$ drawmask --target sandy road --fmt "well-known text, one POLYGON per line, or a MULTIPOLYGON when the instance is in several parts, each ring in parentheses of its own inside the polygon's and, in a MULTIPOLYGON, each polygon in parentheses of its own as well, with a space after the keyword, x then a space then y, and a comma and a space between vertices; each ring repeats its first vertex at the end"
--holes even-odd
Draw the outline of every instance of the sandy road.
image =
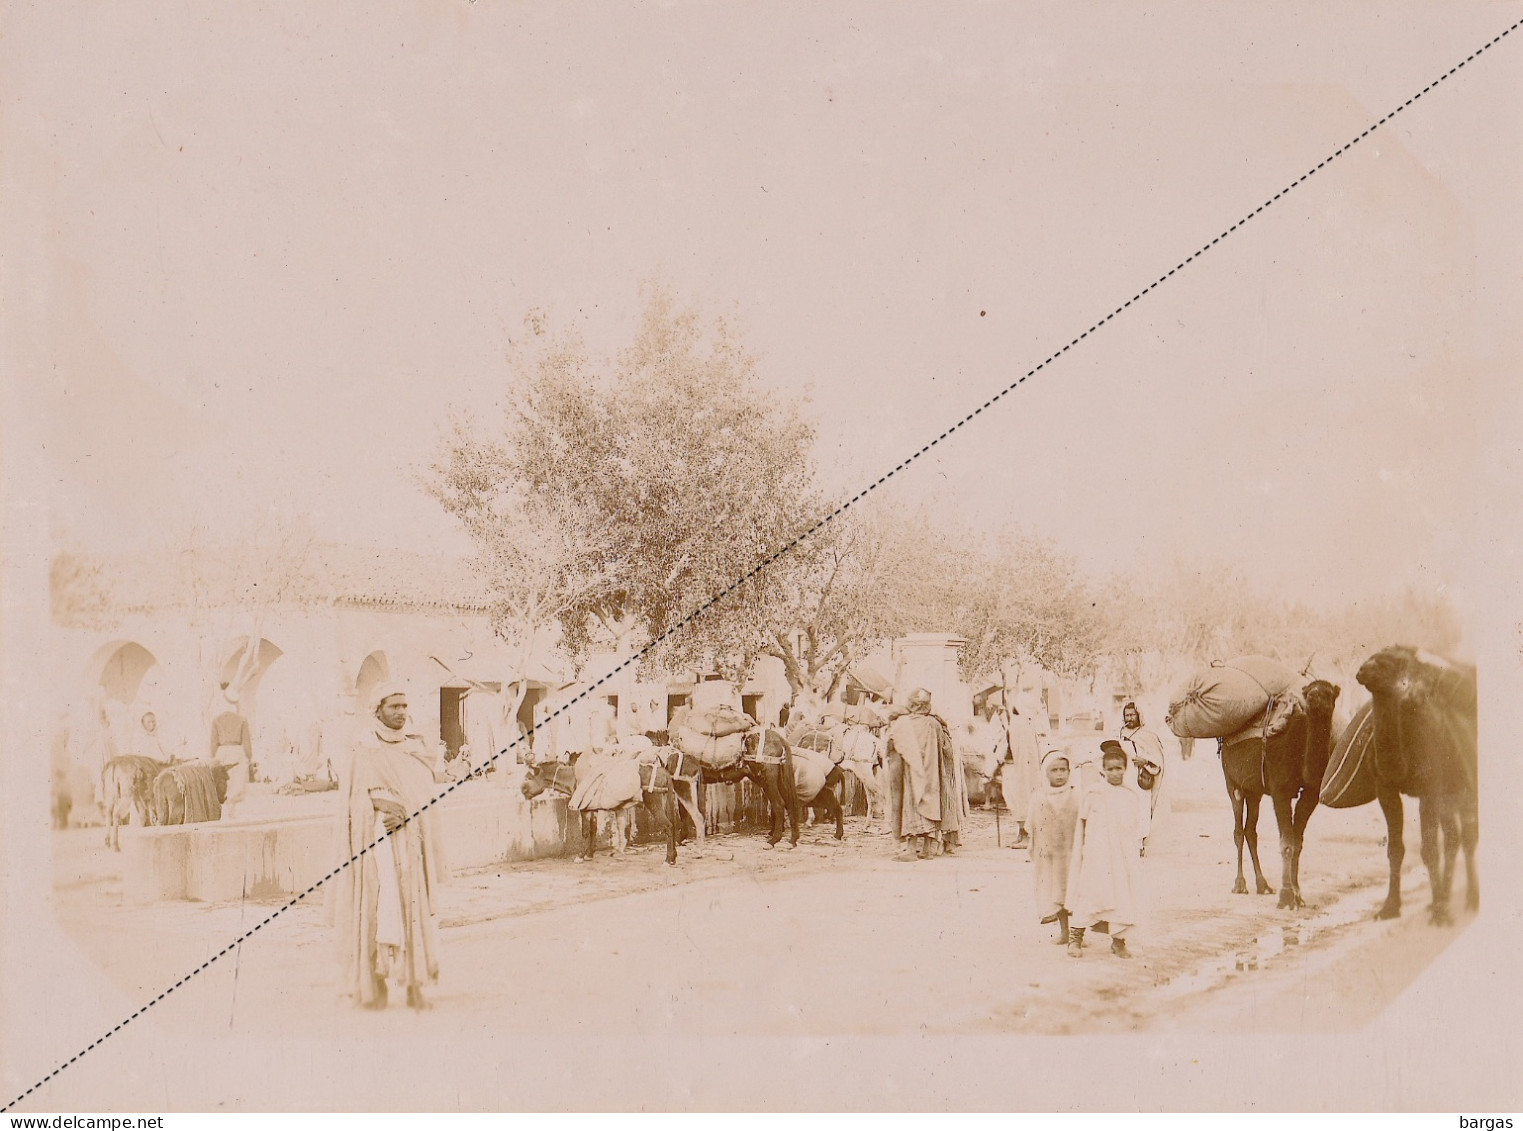
MULTIPOLYGON (((446 973, 436 995, 442 1013, 499 1008, 544 1033, 604 1028, 692 1033, 1109 1032, 1160 1024, 1209 1027, 1236 985, 1268 979, 1343 946, 1381 943, 1396 927, 1368 922, 1384 876, 1382 828, 1375 808, 1316 814, 1302 884, 1315 906, 1299 913, 1276 910, 1274 897, 1232 896, 1230 819, 1209 762, 1180 766, 1170 826, 1144 867, 1152 912, 1134 934, 1135 960, 1124 963, 1107 955, 1102 937, 1081 961, 1069 958, 1032 911, 1027 853, 996 847, 993 816, 979 812, 957 856, 906 864, 894 860, 891 840, 852 820, 842 843, 813 825, 797 850, 768 850, 758 835, 729 835, 684 851, 677 868, 665 867, 658 846, 638 847, 623 861, 604 855, 590 865, 551 859, 465 874, 447 889, 441 908, 446 973), (528 955, 534 976, 499 955, 528 955)), ((60 917, 117 981, 145 993, 161 987, 274 906, 169 904, 146 909, 123 908, 111 858, 71 832, 84 854, 58 891, 60 917)), ((321 903, 288 911, 269 939, 252 940, 240 956, 245 976, 272 950, 286 983, 298 976, 311 995, 332 996, 332 957, 321 903)), ((291 995, 246 991, 237 1012, 249 1024, 286 1021, 291 995)), ((1393 976, 1353 994, 1365 1014, 1405 983, 1393 976)), ((1278 884, 1278 853, 1272 818, 1265 813, 1261 856, 1272 883, 1278 884)), ((1431 955, 1453 931, 1416 932, 1418 954, 1431 955)), ((1420 867, 1408 867, 1411 909, 1425 905, 1420 867)), ((1348 1022, 1349 1010, 1334 1010, 1326 1020, 1348 1022)))
MULTIPOLYGON (((155 1010, 155 1024, 193 1039, 200 1029, 272 1042, 297 1034, 326 1048, 395 1037, 437 1050, 505 1035, 542 1041, 686 1042, 711 1040, 1094 1035, 1176 1031, 1210 1034, 1252 1032, 1345 1032, 1371 1019, 1465 927, 1437 930, 1426 925, 1424 877, 1414 851, 1408 858, 1409 916, 1394 924, 1370 920, 1384 890, 1383 826, 1375 808, 1316 815, 1303 868, 1304 911, 1280 911, 1273 896, 1234 896, 1230 819, 1212 758, 1179 768, 1171 824, 1144 865, 1152 912, 1133 934, 1134 960, 1111 958, 1101 937, 1083 959, 1070 959, 1032 909, 1031 868, 1025 852, 997 846, 992 816, 976 813, 962 853, 928 862, 897 863, 891 840, 854 820, 841 843, 814 825, 796 850, 768 850, 759 835, 727 835, 665 866, 660 845, 641 846, 622 859, 532 861, 458 876, 441 901, 443 974, 428 1013, 361 1014, 339 1000, 332 935, 320 903, 298 906, 155 1010)), ((87 829, 56 840, 57 914, 72 938, 131 997, 149 997, 276 906, 265 904, 123 906, 113 861, 87 829)), ((1278 845, 1267 813, 1262 854, 1270 880, 1278 885, 1278 845)), ((251 1090, 248 1106, 315 1103, 251 1090)), ((195 1079, 176 1085, 176 1103, 194 1107, 195 1079)), ((364 1106, 323 1092, 323 1106, 364 1106)))

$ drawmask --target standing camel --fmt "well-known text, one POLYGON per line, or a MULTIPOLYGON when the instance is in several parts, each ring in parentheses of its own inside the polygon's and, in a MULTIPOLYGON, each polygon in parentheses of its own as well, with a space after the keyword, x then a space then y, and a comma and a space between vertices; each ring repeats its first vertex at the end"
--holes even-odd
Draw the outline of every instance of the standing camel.
POLYGON ((1237 852, 1237 874, 1233 893, 1246 894, 1248 890, 1243 868, 1243 850, 1246 843, 1255 875, 1257 894, 1274 894, 1262 871, 1258 854, 1257 824, 1262 797, 1269 796, 1274 806, 1282 855, 1282 883, 1278 905, 1282 910, 1305 907, 1299 885, 1299 867, 1305 830, 1319 802, 1319 793, 1332 745, 1332 714, 1341 689, 1325 680, 1313 680, 1302 690, 1306 706, 1304 713, 1297 705, 1284 729, 1272 735, 1261 734, 1233 742, 1222 741, 1221 758, 1226 784, 1234 809, 1234 839, 1237 852))
POLYGON ((1387 898, 1376 918, 1397 918, 1401 912, 1400 871, 1405 852, 1403 837, 1403 795, 1419 799, 1422 858, 1429 875, 1432 894, 1430 921, 1435 925, 1450 925, 1453 921, 1449 906, 1455 861, 1460 847, 1464 848, 1467 879, 1466 909, 1477 910, 1480 901, 1475 856, 1478 839, 1477 681, 1475 668, 1403 646, 1392 646, 1375 653, 1361 667, 1355 678, 1372 694, 1374 729, 1374 768, 1378 800, 1387 824, 1389 883, 1387 898))

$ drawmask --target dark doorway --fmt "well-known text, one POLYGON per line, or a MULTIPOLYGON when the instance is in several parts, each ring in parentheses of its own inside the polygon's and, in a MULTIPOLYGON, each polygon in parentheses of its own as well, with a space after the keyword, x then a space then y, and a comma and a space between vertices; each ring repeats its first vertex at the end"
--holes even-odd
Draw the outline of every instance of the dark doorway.
POLYGON ((450 687, 440 687, 439 695, 440 738, 446 749, 446 760, 452 760, 458 755, 460 747, 464 742, 464 725, 463 706, 466 690, 450 687))
POLYGON ((741 699, 743 712, 759 723, 766 721, 761 718, 760 713, 763 696, 759 694, 752 694, 748 695, 742 695, 741 699))
MULTIPOLYGON (((527 736, 527 745, 531 751, 534 746, 534 736, 535 714, 537 705, 545 699, 548 690, 544 686, 530 685, 527 689, 516 715, 521 734, 527 736)), ((517 761, 525 761, 525 751, 520 746, 517 761)))

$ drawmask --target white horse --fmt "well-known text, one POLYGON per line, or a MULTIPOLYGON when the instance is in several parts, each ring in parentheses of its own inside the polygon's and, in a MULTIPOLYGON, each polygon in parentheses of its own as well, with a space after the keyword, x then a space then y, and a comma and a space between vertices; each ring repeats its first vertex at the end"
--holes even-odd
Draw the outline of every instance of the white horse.
POLYGON ((866 726, 851 724, 838 724, 830 728, 833 738, 845 755, 840 760, 841 767, 852 774, 862 786, 868 802, 868 826, 870 830, 887 818, 884 769, 886 750, 886 736, 875 733, 866 726))

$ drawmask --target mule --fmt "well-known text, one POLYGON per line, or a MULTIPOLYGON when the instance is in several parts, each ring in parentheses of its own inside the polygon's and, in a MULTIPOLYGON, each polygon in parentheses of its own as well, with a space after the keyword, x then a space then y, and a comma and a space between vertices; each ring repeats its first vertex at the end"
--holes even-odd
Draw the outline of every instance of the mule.
MULTIPOLYGON (((768 845, 773 848, 782 841, 786 830, 790 835, 789 847, 796 847, 800 836, 800 807, 792 748, 779 731, 771 727, 757 727, 745 734, 740 759, 733 766, 718 768, 701 764, 695 756, 673 749, 667 764, 677 782, 688 787, 690 798, 677 795, 680 806, 692 820, 700 845, 706 837, 705 821, 699 799, 699 787, 712 784, 734 784, 747 779, 764 791, 769 807, 768 845)), ((838 768, 836 782, 840 781, 838 768)))
POLYGON ((168 767, 168 763, 140 755, 125 755, 109 760, 102 769, 102 802, 106 818, 105 844, 113 850, 120 851, 119 831, 120 825, 134 823, 142 827, 151 824, 153 784, 158 775, 168 767))
POLYGON ((862 787, 867 800, 869 829, 877 828, 880 823, 886 825, 887 812, 883 778, 886 740, 875 734, 866 726, 848 724, 841 727, 837 739, 843 749, 842 768, 853 775, 862 787))
MULTIPOLYGON (((574 810, 578 816, 584 849, 574 858, 579 861, 591 861, 596 849, 599 814, 603 814, 610 827, 613 854, 622 857, 631 838, 635 804, 642 803, 653 813, 665 820, 667 829, 666 863, 673 866, 677 861, 678 823, 672 777, 660 762, 642 761, 637 764, 640 777, 641 801, 628 800, 613 808, 585 808, 574 810)), ((556 762, 542 762, 530 766, 521 787, 522 795, 531 800, 548 790, 570 797, 575 794, 579 780, 577 766, 556 762)))
POLYGON ((172 764, 157 775, 153 783, 151 816, 153 824, 165 826, 218 821, 222 814, 222 806, 226 799, 230 766, 214 762, 189 762, 172 764))

